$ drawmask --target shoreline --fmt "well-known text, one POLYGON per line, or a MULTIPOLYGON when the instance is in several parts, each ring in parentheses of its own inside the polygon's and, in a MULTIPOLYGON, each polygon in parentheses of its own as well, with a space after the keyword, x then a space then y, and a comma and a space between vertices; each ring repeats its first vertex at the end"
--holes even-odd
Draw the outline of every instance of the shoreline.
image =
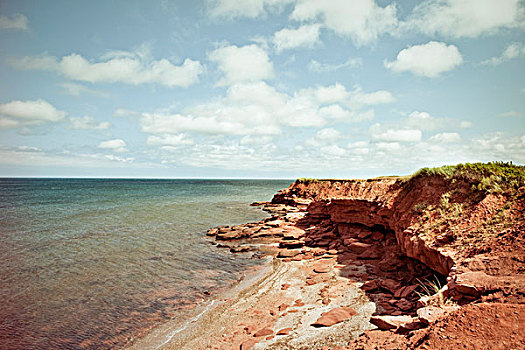
POLYGON ((244 290, 271 274, 272 262, 270 258, 263 258, 260 260, 266 260, 261 265, 255 266, 243 272, 243 276, 231 286, 221 291, 213 298, 200 303, 193 309, 180 315, 179 319, 175 320, 171 320, 161 324, 148 332, 145 336, 136 340, 131 344, 126 345, 122 350, 155 350, 164 349, 166 345, 174 340, 182 333, 187 332, 195 327, 200 322, 202 318, 220 308, 231 299, 234 298, 244 290))

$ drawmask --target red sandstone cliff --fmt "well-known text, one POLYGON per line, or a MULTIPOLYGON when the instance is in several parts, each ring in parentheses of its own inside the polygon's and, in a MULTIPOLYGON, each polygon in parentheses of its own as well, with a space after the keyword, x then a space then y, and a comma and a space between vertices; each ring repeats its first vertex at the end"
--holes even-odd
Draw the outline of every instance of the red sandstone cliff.
POLYGON ((386 178, 366 180, 326 180, 298 181, 274 196, 272 203, 280 203, 304 205, 308 202, 307 214, 320 220, 330 220, 344 240, 345 226, 357 224, 372 228, 381 228, 387 231, 393 231, 401 251, 409 257, 416 259, 448 278, 447 294, 458 300, 471 300, 483 294, 504 290, 518 299, 523 299, 525 287, 525 241, 524 237, 525 227, 524 213, 525 203, 525 188, 521 187, 513 193, 494 193, 473 188, 473 183, 467 179, 449 179, 437 176, 416 176, 409 178, 386 178))

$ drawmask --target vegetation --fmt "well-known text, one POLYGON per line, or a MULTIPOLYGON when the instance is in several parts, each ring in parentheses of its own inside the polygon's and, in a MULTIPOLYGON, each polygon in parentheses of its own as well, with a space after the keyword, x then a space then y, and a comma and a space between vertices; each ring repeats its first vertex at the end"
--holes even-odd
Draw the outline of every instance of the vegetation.
POLYGON ((521 166, 515 165, 511 162, 490 162, 488 163, 470 163, 460 164, 452 166, 450 165, 434 168, 423 168, 416 172, 412 177, 441 176, 454 182, 461 181, 471 183, 472 189, 488 193, 513 193, 520 187, 525 186, 525 166, 521 166))
POLYGON ((303 184, 316 183, 320 181, 320 180, 312 178, 300 178, 295 181, 298 183, 305 183, 303 184))
POLYGON ((422 290, 421 292, 416 291, 419 297, 426 301, 427 305, 431 305, 441 307, 452 303, 451 298, 446 299, 443 294, 443 287, 438 277, 434 275, 434 279, 428 279, 424 281, 417 279, 418 283, 422 290))

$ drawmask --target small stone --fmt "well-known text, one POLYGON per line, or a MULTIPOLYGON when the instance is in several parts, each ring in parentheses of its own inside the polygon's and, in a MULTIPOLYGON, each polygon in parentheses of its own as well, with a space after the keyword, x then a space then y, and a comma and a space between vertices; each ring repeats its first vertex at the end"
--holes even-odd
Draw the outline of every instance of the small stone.
POLYGON ((256 337, 261 337, 271 335, 273 334, 273 330, 272 330, 268 328, 263 328, 255 332, 253 336, 256 337))
POLYGON ((411 295, 418 287, 418 285, 411 285, 409 286, 404 286, 395 291, 394 296, 397 298, 405 298, 411 295))
POLYGON ((352 252, 357 254, 361 254, 362 253, 366 250, 370 249, 372 246, 369 244, 361 242, 355 242, 348 245, 347 249, 352 252))
POLYGON ((277 333, 277 335, 288 335, 292 330, 292 328, 286 328, 279 330, 277 333))
POLYGON ((322 314, 320 318, 312 324, 312 326, 319 327, 328 327, 341 322, 357 314, 355 310, 349 307, 338 307, 340 308, 335 308, 327 312, 322 314))
POLYGON ((380 287, 390 291, 390 292, 395 293, 400 287, 400 283, 394 280, 390 279, 384 279, 379 282, 380 287))
POLYGON ((361 287, 362 290, 366 292, 368 291, 372 291, 378 289, 379 287, 376 281, 374 280, 370 280, 372 281, 366 281, 361 287))
POLYGON ((284 250, 280 250, 277 257, 280 258, 290 258, 295 256, 301 253, 301 251, 297 249, 282 249, 284 250))
POLYGON ((283 285, 282 283, 281 290, 287 290, 290 286, 290 284, 284 283, 283 285))
POLYGON ((287 309, 290 305, 283 303, 285 304, 282 304, 278 307, 280 312, 281 312, 287 309))
POLYGON ((404 311, 406 311, 410 310, 413 306, 413 304, 409 301, 403 298, 395 303, 396 306, 400 309, 404 311))
POLYGON ((373 316, 369 321, 380 329, 385 330, 389 330, 396 329, 403 324, 410 323, 414 321, 411 316, 373 316))

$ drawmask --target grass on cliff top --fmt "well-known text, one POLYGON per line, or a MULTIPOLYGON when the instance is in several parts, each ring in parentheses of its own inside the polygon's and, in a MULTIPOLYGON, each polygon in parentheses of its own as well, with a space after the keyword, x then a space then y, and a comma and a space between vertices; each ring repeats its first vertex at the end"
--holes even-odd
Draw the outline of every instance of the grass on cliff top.
POLYGON ((514 192, 520 187, 525 186, 525 166, 521 166, 515 165, 511 162, 491 162, 487 163, 469 163, 431 168, 423 168, 416 172, 412 177, 440 176, 450 180, 453 182, 458 181, 466 181, 470 183, 474 189, 491 193, 510 193, 514 192))

